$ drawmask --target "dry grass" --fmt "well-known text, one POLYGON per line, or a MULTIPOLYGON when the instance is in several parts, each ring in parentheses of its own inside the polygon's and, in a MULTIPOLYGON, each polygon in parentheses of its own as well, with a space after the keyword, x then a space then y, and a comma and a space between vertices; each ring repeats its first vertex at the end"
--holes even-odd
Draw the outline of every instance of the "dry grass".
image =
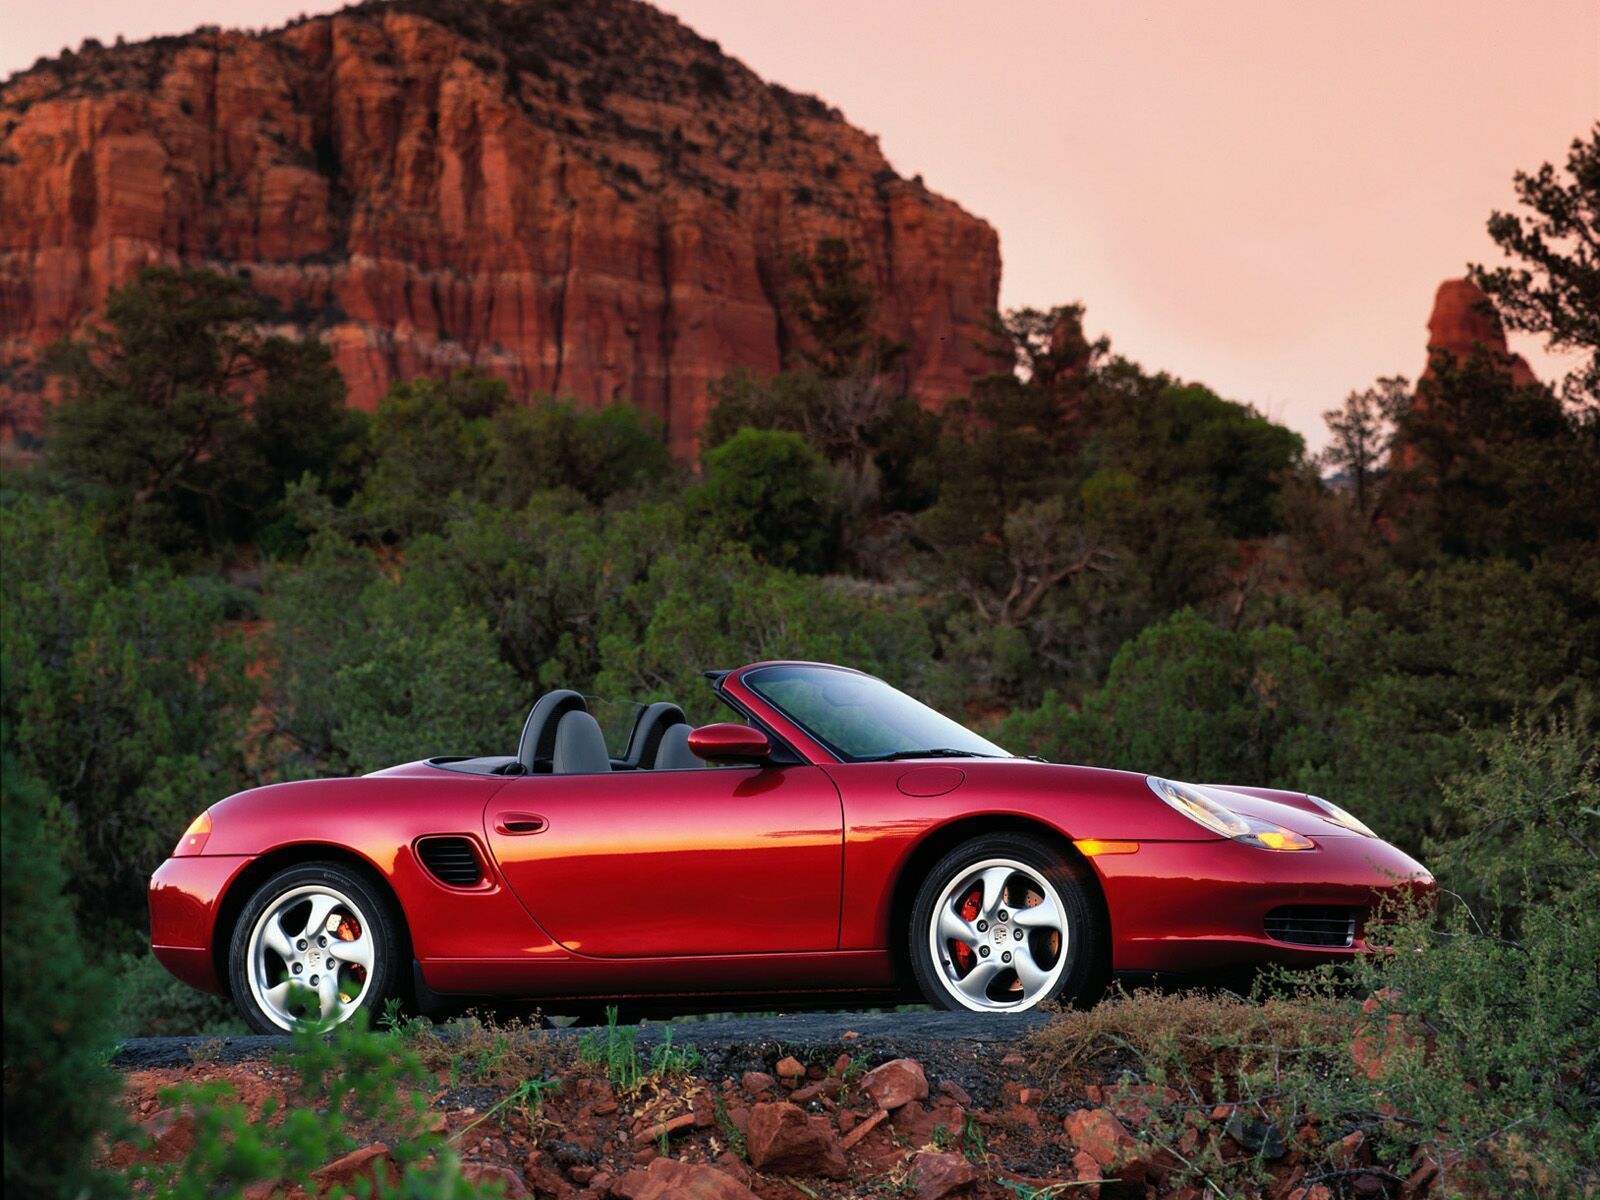
POLYGON ((405 1025, 400 1031, 408 1047, 416 1053, 424 1065, 453 1086, 471 1084, 511 1090, 529 1080, 541 1080, 557 1076, 573 1065, 572 1049, 540 1028, 537 1016, 503 1022, 471 1015, 437 1026, 418 1021, 405 1025))
POLYGON ((1086 1011, 1067 1010, 1027 1037, 1023 1051, 1060 1072, 1092 1069, 1102 1075, 1107 1062, 1121 1057, 1178 1066, 1192 1072, 1226 1069, 1285 1054, 1313 1053, 1348 1045, 1356 1021, 1350 1005, 1308 995, 1249 1001, 1228 993, 1116 991, 1094 1008, 1086 1011))

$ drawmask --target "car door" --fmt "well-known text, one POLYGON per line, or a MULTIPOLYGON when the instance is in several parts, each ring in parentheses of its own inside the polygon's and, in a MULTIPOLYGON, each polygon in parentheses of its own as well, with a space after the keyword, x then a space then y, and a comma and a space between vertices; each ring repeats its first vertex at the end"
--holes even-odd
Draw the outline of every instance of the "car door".
POLYGON ((538 775, 515 779, 492 798, 485 810, 486 834, 505 877, 525 907, 550 937, 575 953, 606 958, 745 954, 834 950, 838 945, 843 829, 840 795, 824 770, 806 764, 574 775, 538 775))

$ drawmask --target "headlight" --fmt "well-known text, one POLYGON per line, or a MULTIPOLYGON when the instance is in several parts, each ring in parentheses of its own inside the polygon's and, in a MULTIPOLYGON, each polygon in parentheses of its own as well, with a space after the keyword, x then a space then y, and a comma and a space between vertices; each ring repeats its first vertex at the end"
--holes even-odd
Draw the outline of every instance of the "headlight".
POLYGON ((1321 810, 1331 822, 1359 835, 1374 838, 1378 836, 1371 828, 1343 808, 1323 798, 1313 795, 1308 795, 1307 799, 1321 810))
POLYGON ((1149 776, 1146 781, 1154 793, 1178 812, 1215 833, 1243 844, 1276 851, 1313 850, 1314 843, 1303 835, 1278 825, 1238 813, 1215 801, 1190 785, 1149 776))

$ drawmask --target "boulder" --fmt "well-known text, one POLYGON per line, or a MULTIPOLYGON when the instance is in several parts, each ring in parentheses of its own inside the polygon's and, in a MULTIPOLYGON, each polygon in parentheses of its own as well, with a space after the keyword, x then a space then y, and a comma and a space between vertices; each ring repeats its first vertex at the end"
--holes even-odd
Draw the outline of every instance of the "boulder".
POLYGON ((747 1143, 751 1161, 758 1170, 780 1174, 815 1175, 838 1179, 847 1174, 843 1153, 831 1125, 825 1117, 807 1115, 800 1107, 785 1101, 756 1104, 751 1110, 747 1135, 747 1143))
POLYGON ((910 1102, 926 1099, 929 1094, 928 1083, 922 1065, 913 1059, 901 1058, 884 1064, 867 1073, 861 1081, 861 1090, 882 1108, 892 1111, 910 1102))
POLYGON ((921 1152, 914 1158, 911 1180, 919 1200, 938 1200, 971 1189, 978 1179, 976 1167, 958 1154, 942 1152, 921 1152))

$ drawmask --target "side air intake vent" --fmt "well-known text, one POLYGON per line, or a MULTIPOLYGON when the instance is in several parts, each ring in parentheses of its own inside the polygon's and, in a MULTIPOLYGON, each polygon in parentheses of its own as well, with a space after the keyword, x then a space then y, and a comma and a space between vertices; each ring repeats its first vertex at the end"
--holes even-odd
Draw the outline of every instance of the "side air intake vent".
POLYGON ((1353 945, 1359 910, 1348 907, 1309 905, 1277 907, 1268 913, 1264 922, 1266 935, 1282 942, 1319 947, 1349 947, 1353 945))
POLYGON ((440 836, 422 839, 417 846, 419 857, 429 872, 442 882, 452 887, 474 887, 482 881, 483 873, 478 857, 469 838, 440 836))

